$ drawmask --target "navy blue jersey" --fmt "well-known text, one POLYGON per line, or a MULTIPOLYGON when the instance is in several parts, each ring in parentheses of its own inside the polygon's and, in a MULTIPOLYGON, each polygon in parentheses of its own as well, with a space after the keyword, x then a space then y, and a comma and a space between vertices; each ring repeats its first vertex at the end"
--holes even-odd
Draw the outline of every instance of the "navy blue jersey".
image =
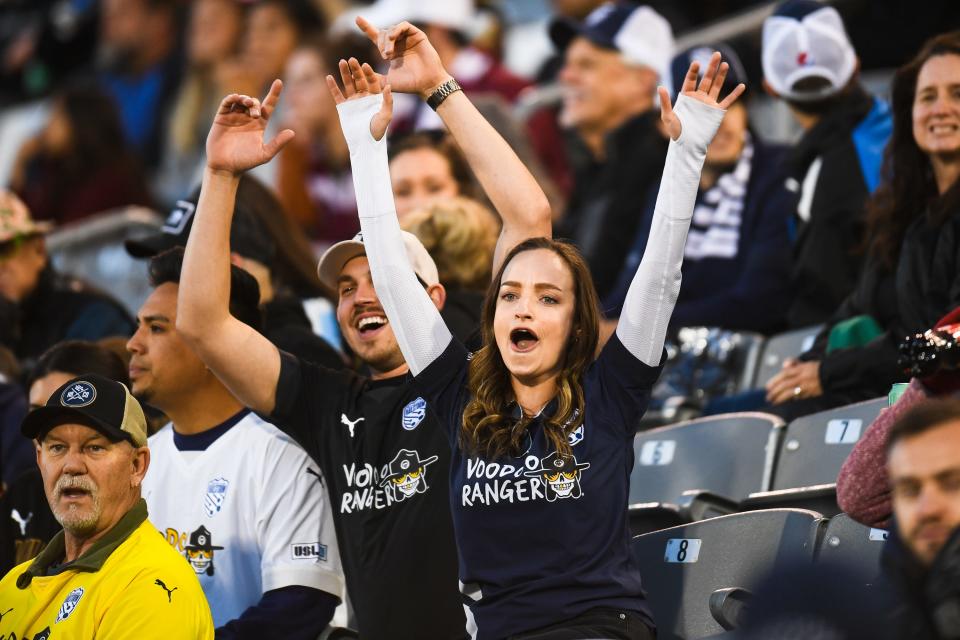
POLYGON ((523 455, 492 460, 462 452, 456 443, 468 395, 468 353, 455 338, 440 357, 414 380, 445 428, 452 445, 450 492, 454 528, 458 544, 462 590, 478 629, 478 640, 499 638, 563 621, 600 606, 636 611, 653 623, 641 584, 640 571, 630 553, 627 514, 629 479, 634 460, 632 440, 636 426, 647 406, 650 390, 661 370, 640 363, 614 335, 585 376, 585 422, 570 438, 572 457, 561 458, 543 434, 541 418, 554 409, 550 404, 530 425, 523 455))

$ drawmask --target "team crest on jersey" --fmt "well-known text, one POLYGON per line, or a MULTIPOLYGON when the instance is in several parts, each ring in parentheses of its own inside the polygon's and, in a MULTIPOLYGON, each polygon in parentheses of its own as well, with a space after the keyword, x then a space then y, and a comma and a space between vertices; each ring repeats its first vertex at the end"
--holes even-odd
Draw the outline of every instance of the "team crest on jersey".
POLYGON ((69 593, 59 609, 55 624, 67 619, 75 610, 84 593, 83 587, 78 587, 69 593))
POLYGON ((405 430, 412 431, 422 422, 426 414, 427 403, 421 396, 406 405, 402 412, 402 425, 405 430))
POLYGON ((574 455, 562 456, 558 452, 554 452, 540 460, 540 468, 527 471, 523 474, 528 477, 541 477, 546 481, 545 496, 548 501, 552 502, 558 499, 572 498, 576 499, 582 496, 582 490, 580 484, 581 472, 589 468, 591 463, 579 463, 574 455))
POLYGON ((438 460, 438 456, 434 455, 421 460, 418 452, 405 449, 401 449, 388 466, 388 472, 380 482, 380 486, 390 485, 394 489, 395 499, 400 502, 419 493, 424 493, 429 489, 425 475, 427 466, 438 460))
POLYGON ((91 383, 84 381, 79 381, 67 387, 61 394, 60 401, 62 406, 77 408, 86 406, 91 404, 95 401, 97 393, 95 388, 91 383))
POLYGON ((229 481, 222 477, 218 477, 209 481, 206 493, 204 497, 204 507, 209 518, 220 512, 226 497, 226 493, 229 485, 229 481))

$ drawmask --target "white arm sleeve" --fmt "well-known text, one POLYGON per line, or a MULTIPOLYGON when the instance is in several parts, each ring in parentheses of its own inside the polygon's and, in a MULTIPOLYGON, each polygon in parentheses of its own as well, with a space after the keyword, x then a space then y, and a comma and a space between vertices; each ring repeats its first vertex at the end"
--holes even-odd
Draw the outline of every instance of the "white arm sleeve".
POLYGON ((433 302, 418 280, 408 259, 395 209, 387 157, 386 136, 378 141, 373 138, 369 126, 371 118, 378 112, 382 104, 382 95, 378 94, 341 103, 337 107, 341 124, 350 152, 353 179, 363 240, 376 292, 397 338, 400 348, 412 374, 416 376, 444 352, 452 337, 433 302))
POLYGON ((726 112, 680 94, 674 110, 682 125, 680 138, 670 142, 645 253, 628 290, 616 330, 618 338, 633 355, 648 366, 657 366, 660 361, 668 324, 680 290, 682 261, 707 146, 713 138, 726 112))

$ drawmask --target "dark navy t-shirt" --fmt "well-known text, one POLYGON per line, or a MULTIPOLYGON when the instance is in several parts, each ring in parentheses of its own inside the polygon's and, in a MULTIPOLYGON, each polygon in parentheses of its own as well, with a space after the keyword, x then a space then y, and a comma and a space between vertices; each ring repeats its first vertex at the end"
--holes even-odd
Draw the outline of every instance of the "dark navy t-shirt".
POLYGON ((461 587, 478 629, 478 640, 499 638, 557 623, 601 606, 638 612, 653 622, 641 585, 639 568, 631 555, 627 513, 629 478, 634 461, 632 441, 636 425, 647 407, 650 391, 661 369, 647 366, 630 354, 614 334, 584 378, 585 424, 570 436, 573 457, 561 459, 545 437, 540 419, 531 421, 525 454, 492 460, 465 454, 456 443, 467 398, 468 352, 456 339, 415 381, 446 430, 452 446, 450 497, 459 555, 461 587))

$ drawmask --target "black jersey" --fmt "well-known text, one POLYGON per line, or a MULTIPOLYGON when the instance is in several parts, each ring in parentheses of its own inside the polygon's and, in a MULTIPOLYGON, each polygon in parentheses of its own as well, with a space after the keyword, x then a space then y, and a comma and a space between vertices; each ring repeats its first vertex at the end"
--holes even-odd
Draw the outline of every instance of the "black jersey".
POLYGON ((457 555, 451 520, 448 487, 450 448, 445 434, 407 375, 376 382, 350 372, 331 370, 283 353, 272 422, 296 439, 321 467, 332 507, 349 596, 358 620, 360 636, 365 639, 466 639, 465 618, 457 577, 457 555))

